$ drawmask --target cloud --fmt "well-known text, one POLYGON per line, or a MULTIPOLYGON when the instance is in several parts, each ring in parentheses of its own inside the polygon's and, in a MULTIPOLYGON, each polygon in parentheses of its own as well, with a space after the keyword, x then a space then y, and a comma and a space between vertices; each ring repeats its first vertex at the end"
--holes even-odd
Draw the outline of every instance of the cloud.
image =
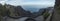
POLYGON ((0 0, 0 3, 3 4, 7 1, 9 0, 0 0))
POLYGON ((21 0, 8 0, 6 3, 8 4, 15 5, 21 5, 21 0))
POLYGON ((1 3, 3 3, 1 4, 5 3, 13 5, 46 5, 53 6, 55 1, 56 0, 3 0, 1 1, 0 2, 1 3))
POLYGON ((24 2, 54 2, 56 0, 21 0, 24 2))

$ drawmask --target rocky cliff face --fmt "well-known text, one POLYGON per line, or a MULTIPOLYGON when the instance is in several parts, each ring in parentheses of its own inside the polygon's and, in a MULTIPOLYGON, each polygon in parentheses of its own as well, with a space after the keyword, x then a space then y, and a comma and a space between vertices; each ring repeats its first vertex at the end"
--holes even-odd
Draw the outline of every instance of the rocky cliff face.
POLYGON ((60 0, 55 0, 56 2, 55 1, 54 11, 53 18, 52 16, 52 21, 60 21, 60 0))
POLYGON ((20 16, 22 16, 27 17, 25 16, 29 17, 33 14, 29 11, 24 10, 21 6, 17 6, 15 9, 20 16))
POLYGON ((7 10, 6 12, 9 17, 20 17, 18 16, 27 17, 31 17, 32 13, 29 11, 25 11, 21 6, 17 6, 9 5, 5 5, 7 10))
POLYGON ((26 13, 26 12, 21 6, 17 6, 15 9, 16 13, 20 15, 20 16, 24 16, 26 13))
POLYGON ((6 9, 5 5, 0 4, 0 21, 3 21, 3 17, 6 16, 6 9))

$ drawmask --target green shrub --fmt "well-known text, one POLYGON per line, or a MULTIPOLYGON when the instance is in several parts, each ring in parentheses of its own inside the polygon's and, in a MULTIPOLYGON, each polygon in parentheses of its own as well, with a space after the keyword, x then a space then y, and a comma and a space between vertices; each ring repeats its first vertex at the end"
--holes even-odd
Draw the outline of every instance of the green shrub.
POLYGON ((43 16, 44 16, 45 19, 49 17, 47 16, 51 15, 47 12, 45 12, 43 16))

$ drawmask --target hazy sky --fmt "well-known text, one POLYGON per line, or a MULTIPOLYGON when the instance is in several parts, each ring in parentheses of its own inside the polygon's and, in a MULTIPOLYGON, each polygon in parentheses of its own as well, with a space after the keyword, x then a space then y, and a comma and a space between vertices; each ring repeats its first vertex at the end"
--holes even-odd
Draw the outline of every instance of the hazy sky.
POLYGON ((44 5, 53 6, 55 1, 56 0, 0 0, 0 3, 4 4, 5 3, 13 5, 44 5))

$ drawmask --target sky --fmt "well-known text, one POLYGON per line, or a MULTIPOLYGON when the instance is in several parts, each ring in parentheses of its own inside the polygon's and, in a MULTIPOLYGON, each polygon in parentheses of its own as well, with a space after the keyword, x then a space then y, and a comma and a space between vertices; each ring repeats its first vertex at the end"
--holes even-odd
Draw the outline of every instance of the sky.
MULTIPOLYGON (((14 5, 17 6, 17 5, 20 5, 23 6, 23 5, 40 5, 40 6, 45 6, 46 7, 54 6, 55 0, 0 0, 0 3, 2 3, 4 5, 5 2, 6 4, 11 4, 11 5, 14 5)), ((41 8, 41 7, 35 7, 35 8, 41 8)), ((42 8, 43 8, 43 7, 42 8)))
POLYGON ((0 3, 4 4, 5 3, 13 5, 45 5, 54 6, 54 4, 55 0, 0 0, 0 3))

